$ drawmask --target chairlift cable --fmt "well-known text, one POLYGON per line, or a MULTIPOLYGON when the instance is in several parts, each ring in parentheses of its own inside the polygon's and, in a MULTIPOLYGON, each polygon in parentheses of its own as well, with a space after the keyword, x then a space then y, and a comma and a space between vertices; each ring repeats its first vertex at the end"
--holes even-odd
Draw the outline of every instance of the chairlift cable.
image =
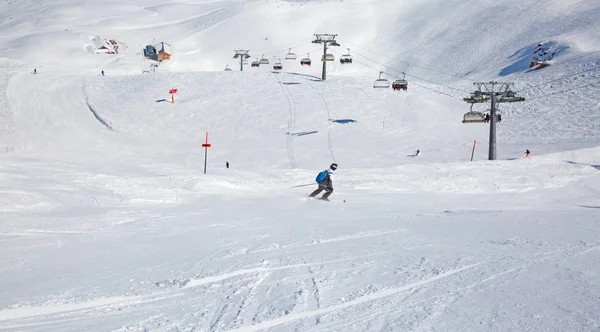
MULTIPOLYGON (((267 55, 269 55, 285 51, 289 50, 291 48, 297 48, 311 43, 309 40, 308 42, 304 42, 300 44, 296 43, 296 44, 289 45, 284 48, 275 50, 270 52, 264 53, 262 54, 267 55)), ((260 51, 267 50, 271 50, 274 48, 264 48, 262 49, 251 49, 250 52, 260 51)))
POLYGON ((515 92, 515 93, 519 93, 521 92, 530 90, 536 87, 548 84, 565 79, 570 77, 579 75, 588 72, 598 70, 600 70, 600 65, 585 70, 573 73, 568 75, 562 76, 558 78, 540 83, 520 90, 515 92))
MULTIPOLYGON (((457 97, 444 92, 439 91, 420 84, 412 82, 411 84, 417 85, 418 86, 436 93, 441 94, 460 101, 463 101, 462 98, 457 97)), ((354 61, 378 72, 382 72, 382 71, 361 61, 355 59, 354 61)), ((393 78, 398 78, 400 77, 383 72, 384 73, 393 78)))
MULTIPOLYGON (((553 64, 552 67, 557 67, 565 64, 575 60, 595 54, 600 52, 600 48, 599 50, 592 51, 573 58, 571 58, 559 63, 553 64)), ((516 80, 521 77, 525 75, 525 74, 532 73, 532 71, 525 71, 520 74, 510 79, 515 80, 516 80)), ((533 73, 539 72, 537 71, 533 71, 533 73)))
MULTIPOLYGON (((401 60, 397 57, 387 55, 370 50, 357 46, 353 46, 366 51, 366 52, 371 53, 385 57, 407 64, 411 66, 419 67, 424 69, 432 71, 453 77, 463 80, 471 82, 475 81, 474 80, 465 76, 460 76, 456 74, 449 73, 444 71, 418 64, 413 63, 403 60, 401 60)), ((353 44, 345 43, 343 44, 351 46, 353 44)))
MULTIPOLYGON (((404 72, 402 72, 391 67, 374 60, 367 57, 356 52, 353 54, 357 55, 386 68, 397 73, 399 73, 428 83, 444 87, 464 93, 468 94, 471 93, 465 90, 448 86, 435 82, 425 79, 412 75, 407 74, 404 72)), ((399 78, 400 77, 394 76, 395 78, 399 78)), ((360 62, 361 63, 364 65, 364 63, 360 62)))
POLYGON ((572 91, 592 86, 596 86, 600 83, 594 82, 596 83, 593 83, 568 89, 563 90, 547 94, 540 95, 526 98, 528 99, 526 100, 529 101, 537 99, 554 95, 561 94, 572 91))

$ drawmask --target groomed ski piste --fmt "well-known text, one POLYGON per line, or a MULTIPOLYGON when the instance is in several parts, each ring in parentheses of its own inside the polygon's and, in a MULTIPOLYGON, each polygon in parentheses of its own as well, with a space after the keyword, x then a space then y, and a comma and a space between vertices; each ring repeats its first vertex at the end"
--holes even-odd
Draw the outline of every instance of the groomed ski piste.
MULTIPOLYGON (((597 91, 600 78, 600 4, 595 1, 410 1, 406 0, 284 1, 152 1, 21 0, 0 2, 0 331, 600 331, 600 102, 597 91), (499 105, 503 119, 498 125, 498 160, 488 161, 488 124, 462 124, 474 81, 515 82, 514 91, 526 101, 499 105), (337 162, 332 202, 307 199, 317 173, 337 162), (327 80, 321 80, 321 45, 311 43, 315 33, 336 33, 340 47, 330 47, 337 61, 328 63, 327 80), (141 53, 145 45, 163 41, 173 45, 172 57, 153 69, 141 53), (90 52, 94 36, 117 40, 122 47, 118 55, 90 52), (391 81, 406 75, 408 91, 372 88, 380 73, 391 81), (528 68, 539 43, 547 52, 546 69, 528 68), (247 49, 252 57, 241 73, 235 49, 247 49), (354 56, 354 63, 341 65, 337 59, 348 52, 354 56), (265 56, 271 63, 254 69, 248 64, 265 56), (204 174, 206 132, 210 145, 204 174), (311 67, 298 64, 309 52, 311 67), (297 60, 284 60, 287 52, 297 53, 297 60), (281 61, 283 70, 273 71, 273 63, 281 61), (172 104, 169 89, 178 89, 172 104)), ((474 111, 484 111, 490 104, 473 105, 474 111)))

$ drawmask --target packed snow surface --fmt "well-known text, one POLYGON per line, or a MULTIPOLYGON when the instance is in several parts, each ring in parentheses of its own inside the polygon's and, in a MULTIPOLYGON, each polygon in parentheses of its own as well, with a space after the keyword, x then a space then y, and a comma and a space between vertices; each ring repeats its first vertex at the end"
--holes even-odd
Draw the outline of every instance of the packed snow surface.
MULTIPOLYGON (((600 76, 600 3, 596 1, 431 0, 255 1, 0 0, 0 331, 600 331, 600 103, 597 92, 600 76), (513 90, 527 101, 500 105, 502 120, 498 125, 498 161, 488 161, 488 124, 462 124, 461 119, 470 106, 462 100, 474 90, 473 81, 514 82, 513 90), (337 162, 332 201, 308 200, 316 174, 337 162), (336 60, 327 64, 327 80, 321 80, 321 45, 312 43, 315 33, 334 33, 341 47, 328 48, 336 60), (171 45, 171 58, 159 64, 144 57, 143 47, 162 42, 171 45), (409 90, 372 89, 379 75, 392 81, 406 76, 409 90), (248 50, 251 57, 241 73, 233 50, 248 50), (354 63, 341 65, 337 58, 352 53, 354 63), (271 63, 255 69, 249 64, 264 57, 271 63), (542 69, 528 68, 534 60, 550 65, 542 69), (312 67, 300 66, 300 58, 311 57, 312 67), (101 49, 103 41, 110 43, 112 55, 101 49), (272 71, 274 64, 281 61, 284 70, 272 71), (178 89, 172 104, 169 90, 178 89), (296 60, 284 59, 292 51, 296 60)), ((484 112, 490 104, 479 104, 472 111, 484 112)))

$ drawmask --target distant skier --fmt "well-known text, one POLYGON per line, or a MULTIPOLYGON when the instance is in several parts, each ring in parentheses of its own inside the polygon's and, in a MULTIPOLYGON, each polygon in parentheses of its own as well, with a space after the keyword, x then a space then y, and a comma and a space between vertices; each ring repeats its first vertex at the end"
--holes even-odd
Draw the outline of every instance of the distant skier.
POLYGON ((418 156, 420 152, 420 150, 416 150, 415 156, 418 156))
POLYGON ((102 70, 101 73, 102 76, 105 76, 104 70, 102 70))
POLYGON ((332 176, 337 168, 339 166, 335 163, 330 165, 330 168, 319 173, 316 178, 316 182, 318 183, 318 188, 309 195, 309 197, 313 197, 317 196, 323 190, 327 192, 319 199, 329 201, 328 197, 332 194, 333 191, 332 176))
POLYGON ((37 72, 37 68, 34 68, 33 74, 36 74, 37 72))
POLYGON ((229 169, 229 163, 230 162, 226 161, 226 168, 229 169))
POLYGON ((526 158, 529 158, 530 152, 527 148, 526 150, 525 155, 526 158))
POLYGON ((497 117, 497 121, 498 123, 502 121, 502 117, 501 114, 498 114, 497 117))

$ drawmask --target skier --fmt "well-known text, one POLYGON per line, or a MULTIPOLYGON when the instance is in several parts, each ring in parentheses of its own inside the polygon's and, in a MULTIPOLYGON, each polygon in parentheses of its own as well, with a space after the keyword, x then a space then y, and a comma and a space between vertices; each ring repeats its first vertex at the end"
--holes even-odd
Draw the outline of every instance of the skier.
POLYGON ((415 156, 418 156, 420 152, 420 150, 416 150, 415 156))
POLYGON ((324 190, 327 192, 319 199, 329 201, 328 197, 332 194, 333 191, 332 178, 331 178, 338 166, 336 163, 330 164, 330 168, 319 173, 315 181, 318 183, 318 188, 309 195, 309 197, 314 197, 320 193, 320 192, 324 190))
POLYGON ((37 68, 34 68, 34 69, 33 73, 36 74, 37 72, 37 68))
POLYGON ((229 163, 230 162, 226 161, 226 168, 229 169, 229 163))
POLYGON ((529 158, 530 152, 527 148, 525 153, 526 155, 525 154, 526 158, 529 158))
POLYGON ((104 70, 102 70, 101 73, 102 76, 105 76, 104 70))

